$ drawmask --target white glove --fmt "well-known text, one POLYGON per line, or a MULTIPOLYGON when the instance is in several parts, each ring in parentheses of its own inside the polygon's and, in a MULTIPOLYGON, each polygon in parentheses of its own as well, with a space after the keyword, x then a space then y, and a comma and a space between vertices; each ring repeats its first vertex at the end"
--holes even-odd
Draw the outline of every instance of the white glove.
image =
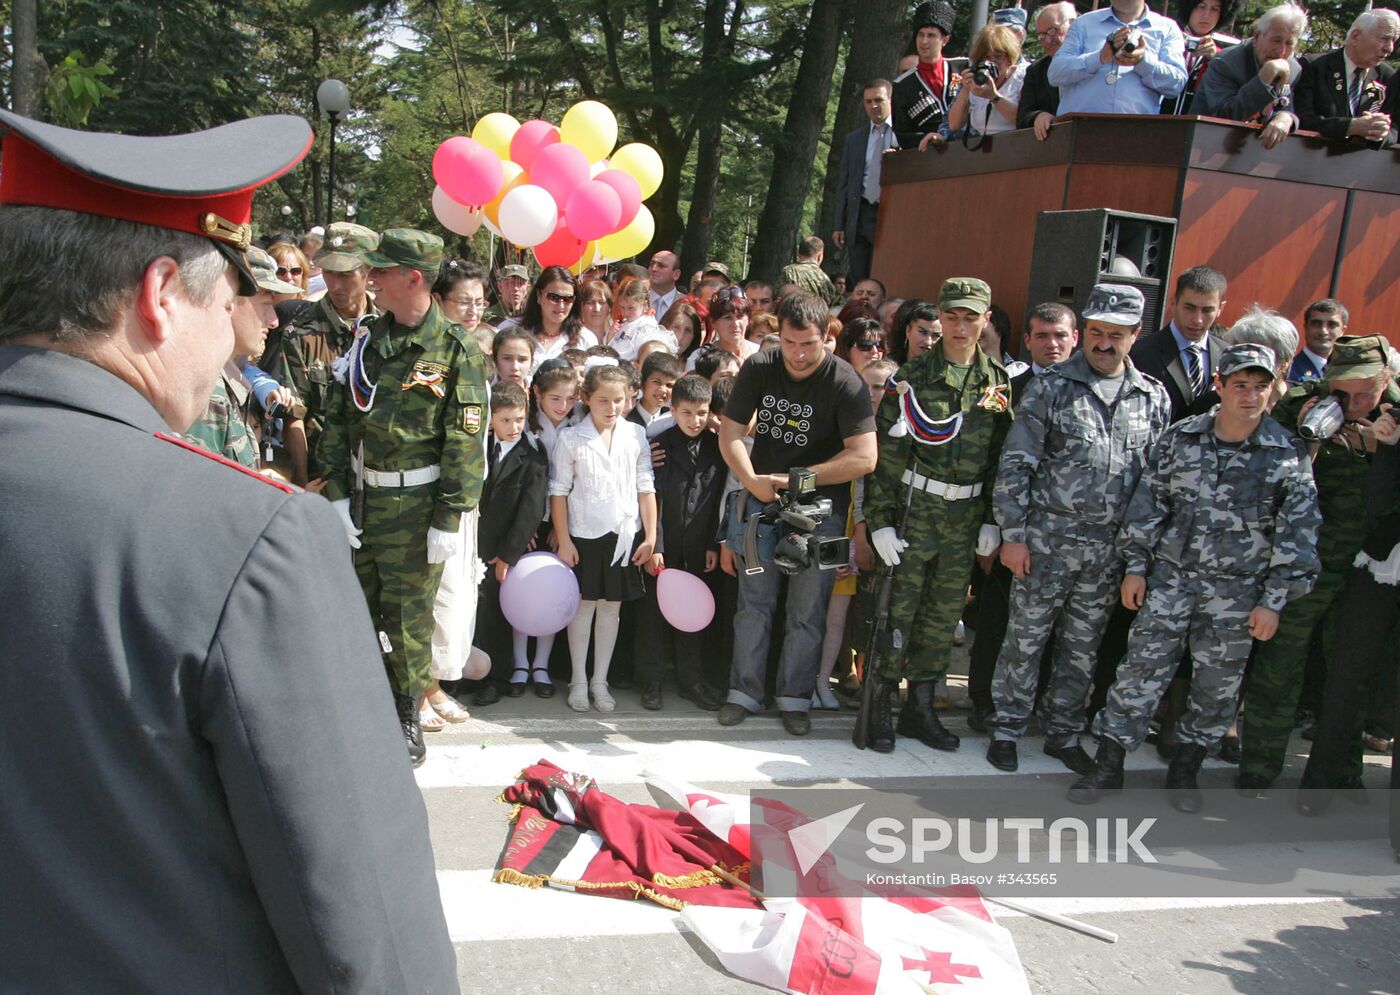
POLYGON ((1001 543, 1001 533, 999 527, 994 524, 983 524, 980 528, 976 548, 976 556, 987 556, 997 550, 1001 543))
POLYGON ((899 538, 895 529, 891 527, 884 527, 874 531, 871 536, 871 544, 883 562, 890 566, 897 566, 900 562, 900 552, 909 546, 908 541, 899 538))
POLYGON ((345 498, 331 502, 331 506, 339 517, 346 531, 348 540, 352 549, 360 549, 361 543, 357 537, 361 534, 362 530, 354 526, 350 510, 350 498, 345 498))
POLYGON ((444 563, 462 550, 461 531, 445 531, 430 527, 427 536, 427 559, 429 564, 444 563))

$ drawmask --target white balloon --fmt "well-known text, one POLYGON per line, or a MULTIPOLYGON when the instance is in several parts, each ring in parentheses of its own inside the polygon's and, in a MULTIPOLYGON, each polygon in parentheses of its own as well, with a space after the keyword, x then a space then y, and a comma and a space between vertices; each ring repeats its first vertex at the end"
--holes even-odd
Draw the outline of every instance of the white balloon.
POLYGON ((533 247, 547 240, 554 232, 558 219, 558 207, 553 197, 544 188, 531 184, 524 184, 508 192, 502 201, 498 213, 501 230, 505 239, 519 247, 533 247))
POLYGON ((609 162, 606 158, 594 163, 590 166, 590 179, 596 178, 601 173, 610 168, 609 162))
POLYGON ((461 236, 470 237, 481 227, 485 219, 485 213, 481 208, 467 206, 456 201, 439 186, 434 189, 431 200, 435 217, 445 228, 461 236))

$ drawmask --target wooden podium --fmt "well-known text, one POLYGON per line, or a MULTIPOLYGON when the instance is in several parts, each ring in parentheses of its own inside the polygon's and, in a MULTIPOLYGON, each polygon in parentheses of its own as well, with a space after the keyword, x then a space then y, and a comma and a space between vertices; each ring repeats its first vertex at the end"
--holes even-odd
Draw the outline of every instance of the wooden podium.
POLYGON ((1026 300, 1037 212, 1097 208, 1177 218, 1178 226, 1167 297, 1180 271, 1203 263, 1221 270, 1230 282, 1223 322, 1232 322, 1254 301, 1275 309, 1301 327, 1304 307, 1319 298, 1333 295, 1349 307, 1351 334, 1382 333, 1400 344, 1400 150, 1354 149, 1304 132, 1266 152, 1256 139, 1258 127, 1207 117, 1072 115, 1058 119, 1043 143, 1028 129, 989 137, 973 152, 956 143, 923 152, 905 151, 889 154, 882 165, 882 197, 872 271, 893 295, 934 299, 943 278, 974 275, 990 282, 994 301, 1008 311, 1019 336, 1026 311, 1039 302, 1026 300))

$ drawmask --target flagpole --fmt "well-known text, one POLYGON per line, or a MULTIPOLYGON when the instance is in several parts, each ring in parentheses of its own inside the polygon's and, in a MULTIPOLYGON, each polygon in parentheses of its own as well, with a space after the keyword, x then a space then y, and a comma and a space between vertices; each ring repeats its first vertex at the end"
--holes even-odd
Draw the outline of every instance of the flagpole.
POLYGON ((1117 943, 1118 934, 1057 913, 1051 912, 1010 899, 982 895, 984 900, 1021 913, 1047 921, 1109 943, 1117 943))

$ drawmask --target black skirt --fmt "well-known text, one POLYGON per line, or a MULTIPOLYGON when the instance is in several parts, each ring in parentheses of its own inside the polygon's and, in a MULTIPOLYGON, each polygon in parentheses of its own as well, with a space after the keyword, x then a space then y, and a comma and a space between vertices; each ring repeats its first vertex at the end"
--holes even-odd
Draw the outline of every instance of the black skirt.
POLYGON ((593 539, 571 537, 579 555, 579 563, 574 567, 582 600, 630 601, 640 599, 645 593, 645 582, 641 568, 631 564, 630 559, 645 535, 640 529, 634 539, 627 561, 618 565, 612 565, 617 538, 615 532, 593 539))

